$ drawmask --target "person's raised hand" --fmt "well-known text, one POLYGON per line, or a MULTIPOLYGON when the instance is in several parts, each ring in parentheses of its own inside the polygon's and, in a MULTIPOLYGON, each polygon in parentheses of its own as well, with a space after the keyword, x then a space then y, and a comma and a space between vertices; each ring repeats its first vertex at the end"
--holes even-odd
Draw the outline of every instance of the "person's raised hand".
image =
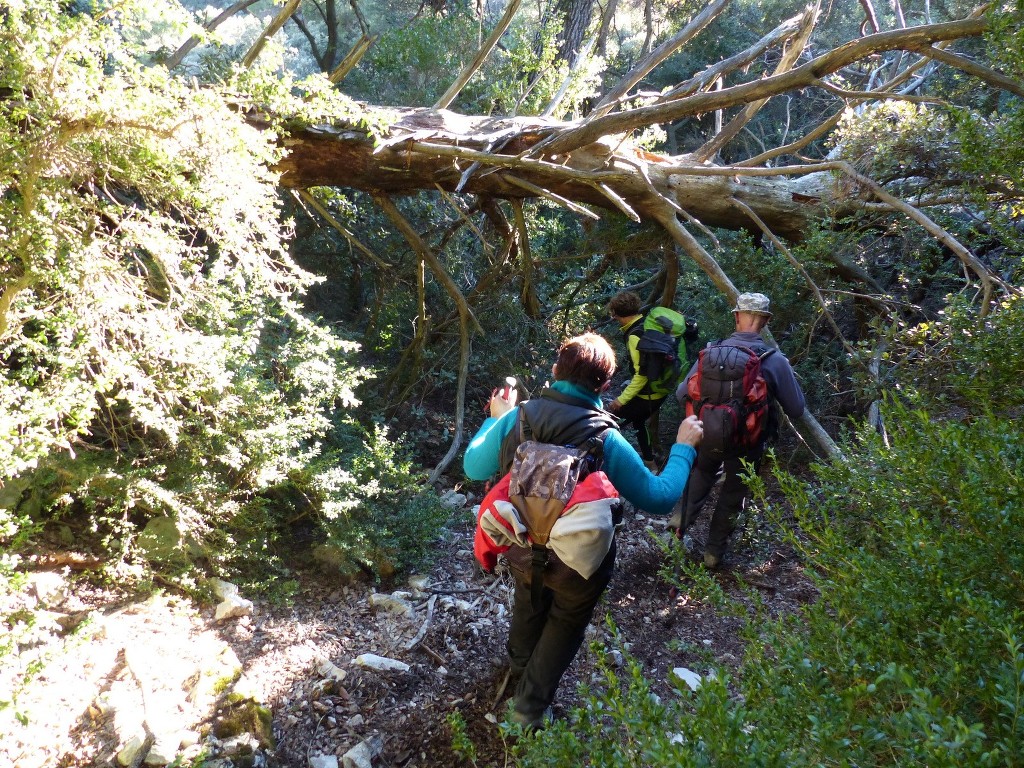
POLYGON ((517 402, 518 394, 516 388, 512 387, 494 388, 489 402, 490 414, 493 418, 499 418, 506 413, 514 408, 517 402))
POLYGON ((703 423, 694 414, 685 418, 681 423, 677 431, 676 442, 689 445, 695 448, 699 445, 703 435, 703 423))

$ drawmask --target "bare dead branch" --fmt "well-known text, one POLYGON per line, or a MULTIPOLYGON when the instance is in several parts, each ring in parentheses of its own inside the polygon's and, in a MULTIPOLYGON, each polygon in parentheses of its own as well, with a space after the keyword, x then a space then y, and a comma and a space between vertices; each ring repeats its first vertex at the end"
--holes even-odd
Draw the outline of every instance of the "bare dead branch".
POLYGON ((403 646, 403 650, 408 651, 412 650, 424 639, 432 620, 437 600, 437 594, 432 594, 427 603, 426 617, 417 634, 403 646))
POLYGON ((493 248, 476 225, 473 222, 467 213, 462 208, 455 199, 439 186, 434 186, 459 217, 470 229, 476 235, 484 250, 489 255, 493 253, 493 248))
POLYGON ((639 223, 643 220, 636 212, 625 200, 605 184, 596 181, 595 185, 622 213, 635 222, 639 223))
POLYGON ((839 111, 799 139, 793 142, 762 153, 734 165, 741 167, 758 166, 776 157, 788 154, 792 154, 807 146, 812 142, 830 132, 841 120, 845 112, 845 107, 839 111))
MULTIPOLYGON (((824 135, 838 124, 845 110, 841 110, 799 140, 788 145, 776 148, 736 164, 742 166, 751 166, 758 165, 775 157, 794 153, 824 135)), ((923 56, 919 60, 897 74, 888 81, 880 85, 867 95, 885 94, 894 90, 908 80, 931 60, 923 56)), ((924 77, 898 92, 903 95, 908 95, 918 88, 924 77)), ((954 41, 942 41, 930 47, 934 50, 943 50, 954 41)), ((981 10, 976 10, 969 18, 976 18, 980 16, 981 10)), ((858 100, 846 106, 855 106, 863 102, 858 100)))
POLYGON ((868 188, 876 197, 902 212, 921 226, 937 240, 952 251, 967 268, 976 274, 981 283, 983 299, 979 314, 983 317, 991 310, 991 302, 996 286, 1006 290, 1008 287, 1002 279, 995 275, 949 232, 940 226, 917 208, 891 195, 875 182, 857 171, 846 162, 840 161, 831 164, 868 188))
POLYGON ((799 30, 803 13, 788 19, 748 48, 714 65, 710 66, 701 73, 675 86, 661 94, 655 103, 663 103, 675 100, 710 87, 726 74, 746 66, 770 49, 788 40, 799 30))
POLYGON ((241 66, 247 69, 253 64, 267 41, 280 29, 297 9, 302 0, 289 0, 268 27, 260 34, 260 35, 243 58, 241 66))
POLYGON ((733 198, 732 203, 752 220, 774 245, 787 259, 794 268, 800 273, 808 287, 812 291, 824 317, 831 326, 836 336, 852 359, 858 359, 853 348, 846 339, 831 313, 819 288, 805 268, 795 257, 787 246, 775 235, 752 209, 740 200, 733 198))
POLYGON ((618 100, 626 94, 650 72, 694 37, 717 17, 726 7, 730 0, 713 0, 676 35, 663 43, 645 57, 628 73, 600 100, 591 113, 592 117, 603 115, 610 111, 618 100))
POLYGON ((874 7, 871 0, 859 0, 861 5, 865 12, 866 22, 869 26, 872 33, 876 33, 880 32, 880 26, 878 22, 874 7))
POLYGON ((471 325, 474 332, 483 331, 457 286, 442 265, 390 199, 384 196, 374 196, 374 200, 385 212, 413 249, 431 269, 435 276, 452 299, 458 309, 460 320, 460 362, 457 386, 455 409, 455 430, 452 443, 447 453, 431 473, 428 481, 432 483, 436 481, 455 457, 461 445, 463 429, 466 384, 469 364, 471 325))
POLYGON ((674 101, 601 116, 587 120, 580 126, 560 133, 544 146, 547 156, 560 156, 594 142, 607 135, 617 135, 654 124, 667 122, 751 102, 808 86, 824 76, 872 54, 887 50, 915 48, 939 42, 984 34, 988 23, 982 19, 967 19, 958 21, 880 33, 849 42, 785 73, 749 83, 740 84, 712 93, 699 93, 674 101))
POLYGON ((675 212, 667 206, 662 206, 654 210, 654 217, 665 229, 672 238, 682 249, 708 276, 716 287, 729 301, 734 302, 740 293, 735 286, 717 262, 700 244, 686 228, 681 225, 675 212))
POLYGON ((524 214, 522 200, 512 200, 511 204, 513 209, 521 271, 523 278, 523 287, 521 293, 521 299, 524 311, 527 316, 535 319, 540 317, 541 309, 535 286, 535 272, 526 222, 524 214))
POLYGON ((571 85, 578 74, 587 64, 589 58, 597 42, 597 37, 595 33, 588 41, 575 58, 564 80, 546 108, 541 114, 542 117, 549 117, 562 114, 559 109, 571 85))
POLYGON ((464 69, 448 89, 434 105, 434 109, 443 109, 448 107, 486 60, 497 43, 509 26, 520 6, 522 0, 511 0, 503 16, 470 63, 464 69))
POLYGON ((900 28, 906 28, 906 22, 900 0, 893 0, 893 6, 895 13, 897 25, 900 28))
POLYGON ((567 198, 543 188, 533 183, 520 178, 511 174, 505 174, 505 178, 512 183, 535 195, 552 201, 572 211, 596 220, 600 219, 599 215, 567 198))
POLYGON ((924 46, 911 48, 915 53, 951 66, 979 79, 995 88, 1007 91, 1019 97, 1024 97, 1024 85, 1016 81, 995 69, 979 64, 964 57, 935 46, 924 46))
POLYGON ((705 225, 698 219, 687 211, 681 210, 679 213, 687 222, 696 227, 706 235, 716 248, 720 249, 721 245, 720 241, 711 229, 705 225))
POLYGON ((937 104, 946 104, 942 99, 910 95, 905 93, 880 90, 870 91, 853 91, 840 88, 822 80, 818 80, 812 85, 845 99, 854 99, 860 102, 871 100, 882 100, 905 101, 914 103, 937 104))
POLYGON ((354 69, 376 41, 376 36, 371 36, 364 34, 360 38, 352 47, 349 52, 341 62, 329 76, 329 82, 336 84, 342 82, 347 75, 354 69))
POLYGON ((307 189, 294 190, 294 193, 326 220, 330 226, 337 231, 355 248, 365 255, 380 268, 388 270, 394 269, 394 265, 387 262, 378 256, 370 249, 355 237, 353 233, 333 216, 307 189))
MULTIPOLYGON (((767 99, 760 99, 746 105, 737 116, 732 119, 726 127, 720 130, 719 133, 692 154, 701 163, 714 156, 734 137, 741 131, 767 102, 767 99)), ((791 44, 780 59, 774 74, 779 75, 792 69, 798 61, 808 42, 818 15, 819 4, 815 3, 807 8, 799 23, 799 29, 791 44)))
MULTIPOLYGON (((201 36, 195 34, 162 63, 169 70, 173 69, 180 65, 184 59, 202 40, 201 36)), ((240 0, 227 8, 203 28, 208 32, 213 30, 230 17, 256 3, 259 0, 240 0)))
POLYGON ((467 304, 460 290, 441 263, 437 259, 433 252, 421 238, 397 208, 391 199, 382 195, 376 195, 372 198, 384 211, 396 226, 415 252, 422 257, 450 297, 459 311, 460 316, 465 316, 467 325, 477 332, 482 332, 482 328, 467 304))

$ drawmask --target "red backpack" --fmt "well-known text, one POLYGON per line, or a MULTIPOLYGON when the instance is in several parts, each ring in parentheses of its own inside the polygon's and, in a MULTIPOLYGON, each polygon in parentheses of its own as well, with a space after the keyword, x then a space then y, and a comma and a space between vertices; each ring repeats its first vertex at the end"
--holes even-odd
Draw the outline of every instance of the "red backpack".
POLYGON ((699 354, 696 369, 687 384, 686 414, 697 416, 703 423, 704 434, 700 448, 718 453, 755 446, 759 443, 766 426, 769 405, 767 384, 762 374, 760 363, 776 350, 770 348, 761 354, 747 347, 720 343, 707 346, 699 354))

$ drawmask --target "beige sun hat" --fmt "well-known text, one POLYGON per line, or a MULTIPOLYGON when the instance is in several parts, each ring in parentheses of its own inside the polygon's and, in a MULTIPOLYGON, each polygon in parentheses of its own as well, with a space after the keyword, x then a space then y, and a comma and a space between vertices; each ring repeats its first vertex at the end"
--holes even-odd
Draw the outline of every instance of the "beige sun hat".
POLYGON ((762 315, 772 318, 772 313, 769 309, 770 301, 766 295, 759 293, 743 293, 738 296, 733 312, 743 312, 762 315))

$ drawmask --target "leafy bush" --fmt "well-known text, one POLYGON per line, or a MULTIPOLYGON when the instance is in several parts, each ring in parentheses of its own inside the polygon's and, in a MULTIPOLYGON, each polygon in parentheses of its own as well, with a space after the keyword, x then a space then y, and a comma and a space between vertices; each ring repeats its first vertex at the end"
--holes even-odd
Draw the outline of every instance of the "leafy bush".
POLYGON ((290 480, 293 487, 305 500, 325 539, 319 557, 343 574, 369 573, 384 578, 425 563, 429 544, 437 538, 450 515, 429 487, 423 483, 425 475, 415 469, 408 455, 387 438, 386 430, 379 426, 351 451, 339 448, 310 463, 303 471, 292 473, 290 480))
MULTIPOLYGON (((263 562, 271 571, 297 500, 279 492, 297 476, 325 471, 325 457, 345 443, 344 461, 354 466, 388 455, 384 435, 369 436, 346 414, 359 405, 353 390, 368 374, 354 361, 358 346, 303 315, 297 303, 314 278, 296 267, 286 254, 291 225, 283 216, 272 166, 280 156, 277 133, 250 127, 233 106, 240 100, 260 101, 297 115, 347 109, 325 79, 295 83, 258 67, 240 74, 223 87, 198 90, 150 63, 145 34, 165 5, 127 1, 101 17, 62 14, 60 4, 34 0, 9 7, 0 18, 0 90, 11 96, 0 102, 0 137, 6 149, 0 163, 0 390, 0 478, 3 482, 0 541, 12 553, 27 545, 34 527, 59 520, 113 556, 112 570, 145 561, 188 584, 193 561, 214 572, 263 562), (182 555, 155 558, 140 545, 140 534, 155 520, 182 555)), ((373 520, 350 520, 353 537, 366 525, 367 558, 407 563, 420 551, 402 538, 382 534, 373 520)), ((406 466, 393 465, 387 478, 395 483, 390 511, 400 514, 409 495, 401 486, 416 481, 406 466)), ((352 484, 345 497, 358 502, 363 487, 352 484)))
POLYGON ((889 346, 887 380, 899 382, 901 392, 919 397, 926 408, 943 409, 955 406, 977 413, 991 410, 1014 413, 1024 406, 1024 344, 1020 332, 1024 318, 1024 300, 1019 296, 1009 296, 985 318, 980 318, 976 309, 963 297, 951 297, 946 307, 935 320, 897 329, 889 346))

